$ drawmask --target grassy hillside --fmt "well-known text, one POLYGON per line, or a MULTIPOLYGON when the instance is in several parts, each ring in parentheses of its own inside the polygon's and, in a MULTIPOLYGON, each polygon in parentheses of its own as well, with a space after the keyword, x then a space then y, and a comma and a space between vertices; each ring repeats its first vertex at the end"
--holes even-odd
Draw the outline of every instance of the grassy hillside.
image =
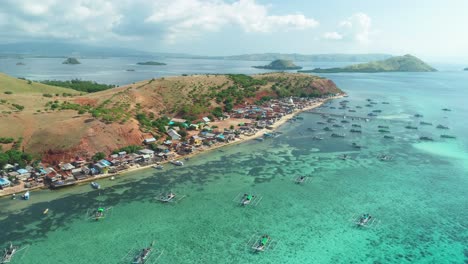
POLYGON ((301 72, 327 73, 350 72, 363 72, 367 73, 384 72, 432 72, 437 70, 435 69, 418 58, 411 55, 406 55, 402 56, 398 56, 390 58, 385 60, 359 64, 351 65, 346 67, 338 68, 333 68, 325 69, 317 68, 312 70, 302 71, 301 72))
POLYGON ((295 70, 302 69, 302 67, 295 65, 291 60, 287 60, 279 59, 273 61, 269 64, 264 66, 253 66, 253 68, 265 69, 276 70, 295 70))
POLYGON ((38 93, 61 94, 66 93, 75 94, 79 94, 79 92, 67 88, 57 87, 47 85, 35 82, 33 82, 16 78, 0 73, 0 93, 3 94, 9 91, 15 94, 20 93, 38 93))
MULTIPOLYGON (((77 155, 86 156, 99 151, 108 152, 130 145, 141 144, 142 140, 149 136, 165 138, 165 128, 168 118, 179 117, 193 122, 205 116, 216 115, 224 111, 228 111, 237 105, 260 102, 268 98, 291 96, 311 97, 340 92, 333 82, 327 79, 306 74, 290 73, 271 73, 251 76, 239 74, 233 75, 205 75, 177 76, 143 81, 99 92, 76 96, 58 96, 54 94, 59 91, 76 92, 72 90, 32 83, 45 88, 41 92, 0 94, 0 98, 8 98, 6 104, 0 104, 0 137, 23 138, 22 144, 27 152, 41 154, 44 160, 63 160, 77 155), (13 104, 22 104, 24 110, 15 110, 13 104), (53 93, 52 97, 44 96, 44 92, 53 93)), ((27 82, 8 77, 2 79, 15 79, 14 83, 10 86, 12 91, 19 91, 27 82)))

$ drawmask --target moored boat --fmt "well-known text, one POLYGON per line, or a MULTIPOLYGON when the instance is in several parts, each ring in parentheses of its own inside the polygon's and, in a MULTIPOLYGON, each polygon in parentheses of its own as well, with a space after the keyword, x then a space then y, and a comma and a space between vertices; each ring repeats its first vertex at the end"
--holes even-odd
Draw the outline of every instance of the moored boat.
POLYGON ((171 160, 171 162, 170 160, 171 164, 173 164, 177 166, 183 166, 184 164, 182 161, 178 160, 171 160))
POLYGON ((99 186, 101 185, 96 182, 91 182, 91 184, 92 188, 96 189, 100 189, 101 186, 99 186))
POLYGON ((418 139, 425 141, 433 141, 433 138, 426 136, 422 136, 418 139))
POLYGON ((419 129, 417 127, 409 125, 405 126, 406 129, 419 129))
POLYGON ((432 123, 428 122, 421 121, 420 124, 421 125, 434 125, 432 123))
POLYGON ((386 135, 383 137, 386 139, 394 139, 394 136, 386 135))
POLYGON ((353 133, 362 133, 362 131, 360 130, 355 129, 351 129, 350 132, 353 133))
POLYGON ((440 124, 435 128, 442 129, 450 129, 448 127, 440 124))
POLYGON ((7 263, 11 262, 11 261, 13 257, 17 252, 18 251, 18 247, 13 245, 10 241, 10 245, 4 250, 4 254, 2 258, 0 263, 7 263))
POLYGON ((342 138, 346 137, 345 136, 344 134, 340 134, 335 133, 331 134, 331 137, 342 138))
POLYGON ((153 251, 154 241, 149 245, 151 246, 144 248, 139 252, 137 256, 135 256, 132 263, 135 264, 141 264, 145 263, 148 258, 149 258, 152 251, 153 251))
POLYGON ((439 136, 442 138, 444 138, 455 139, 456 137, 452 135, 448 135, 444 134, 439 136))

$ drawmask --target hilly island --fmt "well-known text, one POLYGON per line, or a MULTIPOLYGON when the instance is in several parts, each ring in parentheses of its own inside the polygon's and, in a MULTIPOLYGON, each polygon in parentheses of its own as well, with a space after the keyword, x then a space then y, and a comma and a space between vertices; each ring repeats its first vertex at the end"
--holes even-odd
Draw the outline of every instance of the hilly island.
MULTIPOLYGON (((154 138, 152 147, 179 136, 182 142, 189 139, 190 135, 199 132, 196 130, 219 131, 217 126, 205 126, 207 120, 219 122, 220 129, 226 117, 232 116, 226 128, 238 129, 238 123, 253 123, 264 119, 261 114, 241 115, 235 110, 258 106, 272 107, 272 100, 295 98, 295 102, 300 102, 333 96, 342 92, 331 80, 306 74, 294 73, 271 73, 248 76, 241 74, 215 75, 196 75, 169 77, 147 80, 114 88, 108 86, 106 90, 90 93, 50 85, 14 78, 0 73, 0 108, 1 114, 0 137, 10 139, 1 144, 3 151, 11 149, 23 150, 44 162, 56 163, 68 161, 77 157, 90 159, 97 153, 109 153, 130 146, 141 146, 146 138, 154 138), (177 136, 168 133, 170 130, 177 131, 177 136), (236 113, 239 118, 235 119, 236 113)), ((58 81, 46 81, 50 84, 61 85, 58 81)), ((73 87, 73 82, 62 82, 69 87, 73 87)), ((283 114, 288 111, 278 110, 283 114)), ((276 101, 277 105, 284 104, 276 101)))
POLYGON ((295 65, 291 60, 287 60, 279 59, 271 62, 270 64, 262 66, 253 66, 251 67, 261 69, 278 70, 298 70, 302 69, 302 67, 295 65))
POLYGON ((383 72, 433 72, 437 70, 432 67, 418 58, 414 56, 408 54, 403 56, 397 56, 389 58, 384 60, 358 64, 356 64, 344 67, 329 68, 327 69, 316 68, 312 70, 304 70, 299 72, 326 73, 354 72, 372 73, 383 72))

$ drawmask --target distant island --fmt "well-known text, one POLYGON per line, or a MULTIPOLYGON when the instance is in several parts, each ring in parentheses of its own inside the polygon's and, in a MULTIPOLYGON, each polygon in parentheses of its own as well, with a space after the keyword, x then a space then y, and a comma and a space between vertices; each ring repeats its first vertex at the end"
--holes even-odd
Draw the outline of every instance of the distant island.
POLYGON ((71 58, 67 58, 64 62, 61 63, 64 64, 74 64, 72 65, 78 64, 82 64, 75 58, 69 57, 71 58))
POLYGON ((296 65, 290 60, 286 60, 278 59, 280 60, 275 60, 270 63, 270 64, 262 66, 253 66, 251 67, 261 69, 280 70, 298 70, 303 68, 301 67, 296 65))
POLYGON ((148 61, 146 62, 139 62, 136 64, 141 65, 158 65, 156 66, 163 65, 167 65, 164 63, 152 61, 148 61))
POLYGON ((24 66, 25 64, 21 62, 17 62, 16 65, 19 66, 24 66))
POLYGON ((329 73, 352 72, 374 73, 381 72, 433 72, 438 70, 435 69, 418 58, 414 56, 408 54, 403 56, 397 56, 384 60, 358 64, 348 66, 344 67, 330 68, 326 69, 316 68, 312 70, 305 70, 299 72, 329 73))
POLYGON ((463 69, 465 70, 463 71, 468 71, 468 67, 463 69))

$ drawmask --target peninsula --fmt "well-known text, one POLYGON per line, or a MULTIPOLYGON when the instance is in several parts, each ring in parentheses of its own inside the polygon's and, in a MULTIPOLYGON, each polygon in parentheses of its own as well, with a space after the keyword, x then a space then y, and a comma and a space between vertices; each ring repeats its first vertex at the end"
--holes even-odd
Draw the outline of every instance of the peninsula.
POLYGON ((82 64, 75 58, 72 57, 68 58, 64 61, 63 60, 62 64, 69 64, 73 65, 78 64, 82 64))
POLYGON ((139 62, 136 64, 141 65, 152 65, 154 66, 167 65, 164 63, 152 61, 149 61, 145 62, 139 62))
POLYGON ((437 70, 432 67, 418 58, 414 56, 408 54, 403 56, 397 56, 384 60, 365 63, 357 64, 352 65, 344 67, 330 68, 326 69, 316 68, 312 70, 304 70, 299 72, 326 73, 357 72, 367 73, 388 72, 433 72, 437 70))
MULTIPOLYGON (((24 110, 9 114, 5 110, 0 122, 9 126, 0 126, 0 136, 5 138, 0 154, 3 158, 1 168, 15 166, 15 170, 24 173, 10 178, 13 186, 0 191, 0 195, 21 191, 27 188, 50 186, 56 181, 65 182, 85 181, 173 159, 260 136, 277 127, 298 112, 317 107, 327 100, 344 94, 331 80, 306 74, 290 73, 271 73, 250 76, 241 74, 176 76, 149 80, 89 94, 81 95, 76 91, 17 79, 0 74, 0 82, 6 82, 18 88, 7 94, 0 85, 0 98, 14 104, 25 101, 24 110), (23 155, 12 155, 20 152, 24 149, 23 155), (34 167, 29 165, 40 159, 34 167), (49 172, 57 176, 48 177, 49 172), (51 98, 48 94, 56 94, 51 98)), ((0 105, 7 110, 10 105, 0 105)))
POLYGON ((270 63, 270 64, 262 66, 253 66, 251 67, 261 69, 278 70, 298 70, 303 68, 301 67, 296 65, 290 60, 286 60, 278 59, 280 60, 275 60, 270 63))

